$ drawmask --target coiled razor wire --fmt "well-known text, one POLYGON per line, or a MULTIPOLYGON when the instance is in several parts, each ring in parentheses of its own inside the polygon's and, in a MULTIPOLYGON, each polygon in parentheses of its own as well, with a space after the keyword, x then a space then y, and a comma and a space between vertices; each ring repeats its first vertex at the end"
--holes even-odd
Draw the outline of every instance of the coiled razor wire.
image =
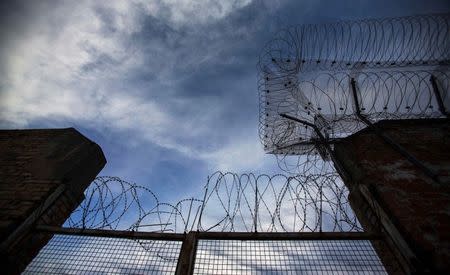
POLYGON ((279 32, 272 40, 267 43, 262 52, 259 63, 260 71, 264 73, 275 73, 279 75, 289 75, 301 72, 320 70, 346 70, 363 67, 372 68, 399 67, 421 65, 449 65, 450 55, 449 49, 450 43, 448 37, 450 33, 450 14, 435 14, 433 15, 426 15, 395 18, 348 21, 329 24, 302 25, 289 28, 279 32))
MULTIPOLYGON (((141 231, 167 233, 174 233, 191 231, 198 217, 199 211, 203 201, 193 198, 184 199, 172 204, 159 201, 158 197, 149 188, 125 181, 117 177, 101 176, 103 177, 97 177, 85 191, 85 198, 78 208, 73 212, 64 225, 71 228, 77 228, 100 229, 141 231)), ((178 259, 178 254, 170 253, 173 250, 171 242, 163 242, 155 240, 146 240, 134 239, 143 249, 155 255, 160 261, 171 262, 176 262, 178 259)))
POLYGON ((322 174, 299 175, 291 177, 281 174, 269 176, 269 175, 240 174, 216 172, 208 178, 208 185, 206 186, 202 217, 198 225, 199 231, 217 231, 232 232, 236 231, 259 232, 340 231, 358 231, 362 229, 352 211, 347 199, 348 191, 336 173, 322 174))
POLYGON ((361 121, 360 114, 372 123, 388 119, 419 119, 449 117, 445 109, 450 109, 449 83, 450 69, 450 14, 437 14, 432 15, 361 21, 342 22, 335 24, 308 25, 291 28, 281 32, 265 46, 260 58, 259 67, 258 88, 260 97, 259 132, 265 151, 276 155, 281 169, 292 174, 305 172, 311 166, 319 166, 309 163, 314 159, 322 164, 318 158, 309 158, 308 155, 320 154, 323 159, 327 159, 325 149, 317 144, 325 142, 332 145, 335 140, 351 135, 367 126, 366 122, 361 121))
POLYGON ((155 193, 146 187, 125 181, 117 177, 102 176, 104 177, 97 177, 85 191, 85 199, 75 211, 70 216, 65 225, 74 228, 106 229, 115 230, 128 230, 154 232, 164 232, 168 233, 183 232, 189 231, 193 227, 187 228, 188 223, 192 225, 194 217, 198 215, 202 201, 194 198, 183 199, 173 204, 159 201, 155 193))
MULTIPOLYGON (((439 91, 446 91, 441 95, 444 102, 450 102, 448 91, 450 87, 449 77, 450 71, 436 71, 432 72, 424 71, 402 71, 364 72, 354 73, 350 72, 320 73, 314 74, 311 79, 305 80, 289 81, 283 84, 283 79, 270 81, 260 87, 260 134, 266 150, 275 153, 280 149, 295 143, 308 145, 308 141, 314 138, 315 134, 312 128, 281 117, 280 114, 289 114, 318 126, 328 138, 343 138, 360 130, 365 126, 356 115, 356 108, 355 99, 352 92, 351 79, 355 81, 360 112, 373 122, 386 119, 438 118, 444 116, 440 111, 431 79, 433 76, 438 84, 439 91)), ((293 153, 300 154, 304 152, 293 151, 293 153)))
POLYGON ((194 230, 206 231, 283 232, 314 231, 357 231, 361 230, 347 200, 348 191, 337 175, 332 173, 327 174, 289 177, 281 174, 272 176, 264 175, 224 173, 217 172, 210 176, 204 190, 203 199, 189 198, 173 204, 160 202, 155 194, 148 188, 127 182, 115 177, 98 177, 85 192, 86 198, 65 223, 69 227, 100 229, 116 229, 158 232, 186 232, 194 230))

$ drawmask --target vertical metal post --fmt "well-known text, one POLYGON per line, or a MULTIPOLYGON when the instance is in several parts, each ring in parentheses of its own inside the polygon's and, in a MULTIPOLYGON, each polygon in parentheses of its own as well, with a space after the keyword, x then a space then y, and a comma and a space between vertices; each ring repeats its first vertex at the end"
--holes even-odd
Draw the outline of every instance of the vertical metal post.
POLYGON ((255 232, 259 231, 257 229, 257 224, 258 208, 258 183, 259 182, 255 181, 255 211, 254 224, 254 228, 255 232))
POLYGON ((322 192, 323 192, 322 188, 323 190, 323 185, 321 185, 320 188, 320 217, 319 215, 320 221, 319 228, 319 232, 322 232, 322 228, 323 216, 323 212, 322 205, 323 197, 322 192))
MULTIPOLYGON (((189 210, 187 220, 185 223, 184 233, 185 232, 187 232, 187 228, 189 224, 190 218, 192 207, 193 202, 193 198, 191 198, 189 210)), ((195 223, 195 220, 194 221, 195 223)))
POLYGON ((206 200, 207 192, 208 194, 208 189, 210 181, 210 177, 208 175, 207 180, 207 185, 206 187, 204 196, 201 207, 199 218, 197 225, 197 231, 200 230, 202 216, 206 200))
POLYGON ((356 82, 353 77, 352 79, 351 77, 351 85, 353 97, 355 107, 357 116, 361 116, 359 103, 356 88, 356 82))
POLYGON ((185 239, 183 241, 181 249, 178 260, 175 275, 189 275, 193 274, 194 269, 196 252, 198 239, 197 238, 197 232, 190 232, 185 235, 185 239))
POLYGON ((434 75, 431 75, 430 80, 431 81, 434 93, 435 96, 438 104, 439 110, 442 114, 448 118, 450 118, 450 114, 448 113, 446 109, 437 84, 436 79, 434 75))

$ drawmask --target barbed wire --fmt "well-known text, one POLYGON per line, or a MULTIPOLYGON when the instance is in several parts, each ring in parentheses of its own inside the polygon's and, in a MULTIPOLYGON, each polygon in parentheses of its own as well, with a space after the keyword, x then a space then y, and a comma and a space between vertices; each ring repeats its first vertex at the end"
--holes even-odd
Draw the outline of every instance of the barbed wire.
POLYGON ((367 121, 374 123, 380 120, 395 119, 439 118, 448 116, 445 107, 450 105, 449 89, 450 63, 450 13, 418 16, 342 22, 331 24, 307 25, 289 28, 282 31, 266 45, 260 57, 259 65, 258 88, 260 97, 259 132, 265 151, 276 155, 280 168, 290 174, 303 173, 313 167, 327 165, 322 161, 329 159, 327 150, 331 149, 333 142, 367 127, 367 121), (361 115, 366 119, 361 121, 361 115), (327 143, 328 148, 322 144, 327 143))
POLYGON ((264 74, 290 75, 294 73, 318 70, 341 70, 358 69, 362 66, 369 68, 378 68, 421 65, 449 65, 450 55, 449 49, 450 43, 448 37, 450 33, 450 14, 431 14, 433 15, 410 16, 406 17, 352 21, 346 21, 329 24, 302 25, 288 28, 279 32, 272 40, 267 43, 262 52, 259 63, 260 72, 264 74))
POLYGON ((392 71, 356 72, 315 73, 310 79, 284 82, 283 80, 266 83, 260 89, 260 135, 266 151, 274 153, 284 152, 290 145, 297 144, 297 148, 291 147, 289 153, 302 154, 308 152, 311 146, 311 140, 317 136, 312 128, 291 120, 281 117, 280 114, 289 114, 304 121, 317 125, 328 139, 340 138, 353 134, 366 126, 357 116, 355 100, 351 85, 352 78, 354 80, 360 112, 373 122, 386 119, 437 118, 442 116, 431 79, 433 77, 444 102, 450 101, 448 93, 450 86, 449 78, 450 70, 440 71, 436 70, 432 72, 426 71, 392 71))
POLYGON ((141 231, 181 233, 196 230, 202 231, 287 232, 310 231, 353 231, 361 229, 347 201, 347 190, 336 174, 301 176, 290 177, 281 174, 272 176, 264 175, 224 173, 217 172, 210 176, 204 190, 203 199, 192 198, 184 199, 172 204, 160 202, 155 194, 148 188, 124 181, 116 177, 97 177, 85 193, 85 200, 72 214, 65 225, 69 227, 99 229, 117 229, 141 231))
POLYGON ((361 229, 352 211, 347 199, 348 191, 336 173, 289 176, 280 174, 271 176, 267 175, 241 174, 216 172, 208 178, 208 185, 206 186, 202 217, 198 225, 199 231, 211 231, 282 232, 316 231, 356 231, 361 229))
POLYGON ((202 201, 194 198, 189 198, 181 200, 173 204, 160 201, 155 193, 146 187, 125 181, 117 177, 101 176, 103 177, 97 177, 85 191, 85 198, 78 208, 74 211, 66 222, 65 226, 76 228, 104 229, 119 230, 126 230, 158 232, 182 232, 192 228, 186 227, 194 216, 198 214, 200 207, 202 201))

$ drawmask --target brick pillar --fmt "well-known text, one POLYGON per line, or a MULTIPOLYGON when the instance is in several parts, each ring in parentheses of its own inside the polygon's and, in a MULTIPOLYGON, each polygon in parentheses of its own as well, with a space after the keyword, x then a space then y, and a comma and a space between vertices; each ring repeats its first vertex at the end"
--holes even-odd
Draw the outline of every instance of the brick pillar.
POLYGON ((83 192, 104 166, 106 161, 102 151, 99 146, 82 135, 73 128, 66 129, 20 130, 0 130, 0 246, 2 274, 17 274, 21 272, 52 236, 40 234, 34 231, 35 226, 41 224, 61 226, 71 213, 84 199, 83 192))
POLYGON ((450 274, 450 120, 446 119, 428 120, 400 120, 380 121, 375 126, 423 164, 436 175, 437 181, 428 175, 380 138, 375 132, 368 128, 344 139, 334 147, 337 159, 351 177, 346 183, 350 191, 349 199, 360 222, 367 231, 380 230, 384 235, 386 240, 384 244, 374 244, 384 262, 392 265, 392 255, 396 255, 402 270, 407 273, 436 272, 450 274), (391 254, 385 254, 388 249, 391 254))

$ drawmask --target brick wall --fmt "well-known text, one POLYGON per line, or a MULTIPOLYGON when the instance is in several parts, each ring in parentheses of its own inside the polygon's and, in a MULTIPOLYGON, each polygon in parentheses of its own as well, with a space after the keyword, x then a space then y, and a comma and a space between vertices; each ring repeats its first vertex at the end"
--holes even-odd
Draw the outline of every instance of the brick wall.
POLYGON ((37 233, 33 229, 37 224, 62 225, 67 218, 83 199, 83 192, 103 167, 106 161, 100 147, 72 128, 66 129, 24 130, 0 130, 0 236, 1 248, 1 264, 5 269, 7 273, 14 274, 20 273, 37 253, 41 247, 45 245, 51 236, 37 233))
POLYGON ((450 274, 450 141, 450 121, 445 119, 428 120, 381 121, 375 126, 423 164, 436 175, 435 181, 421 169, 409 161, 385 142, 370 129, 366 129, 347 138, 335 146, 336 157, 351 177, 346 183, 350 190, 350 201, 359 207, 364 204, 371 210, 355 211, 366 230, 382 230, 388 238, 394 253, 401 255, 401 261, 404 269, 407 273, 424 272, 446 272, 450 274), (371 213, 376 213, 378 220, 373 218, 371 213))

